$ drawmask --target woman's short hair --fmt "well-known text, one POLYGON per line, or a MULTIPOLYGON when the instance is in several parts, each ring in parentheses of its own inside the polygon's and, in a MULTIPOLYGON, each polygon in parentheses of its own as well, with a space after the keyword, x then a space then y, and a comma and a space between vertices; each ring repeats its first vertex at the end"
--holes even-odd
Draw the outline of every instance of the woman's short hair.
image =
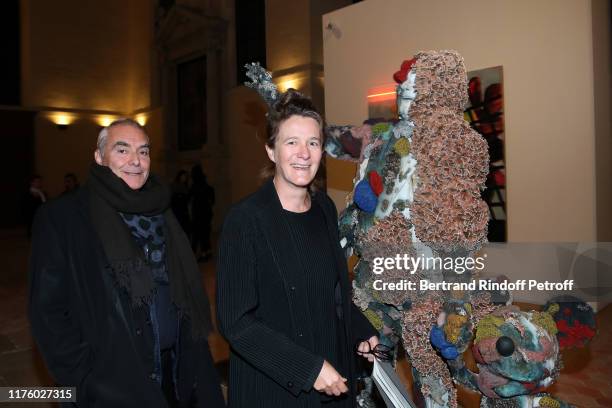
MULTIPOLYGON (((293 116, 300 116, 314 119, 318 123, 321 137, 321 147, 324 152, 325 134, 323 130, 325 125, 322 117, 318 110, 310 99, 295 89, 291 88, 282 94, 270 109, 267 116, 267 138, 265 142, 268 147, 274 149, 279 130, 283 122, 293 116)), ((270 161, 266 167, 262 170, 262 176, 266 178, 273 176, 275 173, 275 164, 270 161)), ((313 184, 320 186, 324 172, 324 161, 322 160, 313 184)))

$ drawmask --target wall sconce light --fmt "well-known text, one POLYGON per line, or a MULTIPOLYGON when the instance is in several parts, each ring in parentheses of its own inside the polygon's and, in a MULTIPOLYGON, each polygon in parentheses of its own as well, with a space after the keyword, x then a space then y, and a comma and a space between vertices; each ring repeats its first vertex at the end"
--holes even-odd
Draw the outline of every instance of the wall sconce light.
POLYGON ((278 82, 278 89, 281 93, 286 92, 289 88, 293 88, 294 89, 299 90, 301 85, 302 85, 302 78, 296 77, 289 77, 278 82))
POLYGON ((74 121, 75 117, 75 116, 67 113, 61 112, 56 112, 58 113, 53 113, 49 115, 50 120, 54 123, 55 123, 58 129, 63 130, 67 129, 70 124, 74 121))
POLYGON ((279 83, 279 91, 282 92, 286 92, 289 88, 298 89, 297 82, 297 80, 286 80, 279 83))
POLYGON ((108 126, 116 119, 114 116, 108 115, 101 115, 97 117, 96 122, 97 122, 99 126, 103 128, 108 126))
POLYGON ((134 118, 140 125, 144 127, 145 126, 148 119, 147 115, 145 113, 141 113, 137 115, 134 118))
POLYGON ((369 89, 367 94, 368 102, 375 102, 391 100, 396 100, 396 85, 384 85, 369 89))

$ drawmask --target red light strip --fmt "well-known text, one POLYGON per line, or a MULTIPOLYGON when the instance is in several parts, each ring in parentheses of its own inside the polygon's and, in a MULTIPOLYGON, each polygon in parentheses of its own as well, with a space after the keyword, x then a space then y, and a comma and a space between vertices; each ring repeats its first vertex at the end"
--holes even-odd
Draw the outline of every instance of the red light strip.
POLYGON ((376 93, 378 94, 367 95, 367 98, 371 98, 381 96, 394 95, 397 93, 394 91, 390 91, 392 92, 376 93))

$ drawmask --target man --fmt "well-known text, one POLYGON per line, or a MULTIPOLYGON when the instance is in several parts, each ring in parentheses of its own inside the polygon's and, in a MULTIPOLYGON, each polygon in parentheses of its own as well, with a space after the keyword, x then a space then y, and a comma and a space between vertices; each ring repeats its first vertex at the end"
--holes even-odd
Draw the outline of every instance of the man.
POLYGON ((32 232, 32 226, 35 214, 39 207, 47 201, 47 196, 42 187, 42 177, 38 175, 31 176, 29 189, 25 195, 22 205, 26 223, 27 223, 27 234, 28 238, 31 238, 32 232))
POLYGON ((72 193, 79 189, 80 185, 78 181, 77 176, 73 173, 66 173, 64 177, 64 190, 61 194, 67 194, 72 193))
POLYGON ((143 128, 132 119, 119 119, 101 131, 87 184, 73 194, 65 195, 41 208, 35 219, 30 267, 30 316, 32 332, 52 375, 60 385, 77 387, 77 407, 219 407, 224 405, 219 383, 208 347, 207 336, 211 327, 208 299, 203 291, 198 267, 186 237, 169 209, 170 191, 156 176, 150 173, 149 140, 143 128))

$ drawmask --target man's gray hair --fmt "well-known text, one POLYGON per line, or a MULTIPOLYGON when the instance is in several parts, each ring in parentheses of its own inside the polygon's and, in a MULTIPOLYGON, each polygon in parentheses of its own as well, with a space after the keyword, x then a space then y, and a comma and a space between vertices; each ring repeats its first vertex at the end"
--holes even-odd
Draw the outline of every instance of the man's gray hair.
POLYGON ((104 151, 110 129, 117 126, 124 125, 131 126, 136 128, 140 130, 148 137, 144 128, 137 121, 130 118, 119 118, 107 126, 102 129, 99 133, 97 141, 97 149, 100 153, 100 157, 104 157, 104 151))

